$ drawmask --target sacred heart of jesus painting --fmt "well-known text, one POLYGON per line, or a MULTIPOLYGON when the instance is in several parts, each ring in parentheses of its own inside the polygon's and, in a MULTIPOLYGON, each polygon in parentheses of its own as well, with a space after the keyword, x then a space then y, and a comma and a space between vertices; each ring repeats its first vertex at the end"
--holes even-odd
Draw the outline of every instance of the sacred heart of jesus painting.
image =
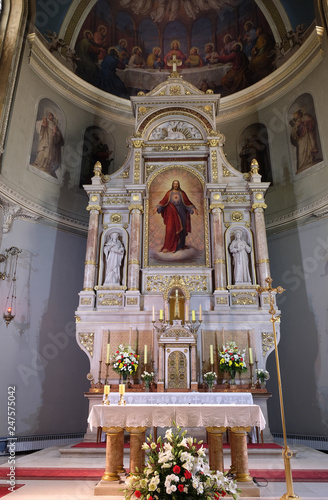
POLYGON ((148 262, 150 266, 163 266, 180 265, 205 266, 204 196, 202 183, 198 177, 183 167, 167 168, 156 176, 152 182, 149 191, 149 257, 148 262))

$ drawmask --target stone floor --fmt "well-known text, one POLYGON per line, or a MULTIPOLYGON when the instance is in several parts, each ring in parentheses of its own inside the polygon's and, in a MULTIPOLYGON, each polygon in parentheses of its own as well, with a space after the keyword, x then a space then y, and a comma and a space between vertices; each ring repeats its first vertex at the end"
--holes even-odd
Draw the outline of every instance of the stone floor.
MULTIPOLYGON (((90 500, 94 498, 94 488, 98 481, 74 480, 23 480, 16 483, 25 485, 4 498, 14 499, 34 500, 39 498, 43 500, 90 500)), ((86 452, 75 457, 62 455, 57 447, 53 447, 25 455, 17 455, 16 467, 23 467, 89 468, 103 468, 105 463, 105 456, 92 457, 86 452)), ((290 446, 295 453, 291 461, 291 469, 321 469, 328 470, 328 455, 310 448, 299 446, 290 446)), ((328 482, 324 483, 294 482, 294 493, 304 500, 328 500, 328 482)), ((249 453, 249 469, 284 469, 284 464, 280 453, 249 453)), ((258 478, 260 486, 261 497, 270 500, 277 500, 287 492, 286 484, 282 482, 272 482, 266 483, 265 477, 262 479, 258 478)), ((8 467, 8 457, 0 456, 0 467, 8 467)), ((125 497, 122 492, 122 496, 104 496, 99 498, 111 500, 120 500, 125 497)), ((129 464, 128 451, 124 457, 124 464, 127 468, 129 464)), ((225 455, 225 466, 229 467, 229 456, 225 455)), ((4 484, 6 480, 0 480, 0 484, 4 484)), ((247 500, 244 496, 243 500, 247 500)))

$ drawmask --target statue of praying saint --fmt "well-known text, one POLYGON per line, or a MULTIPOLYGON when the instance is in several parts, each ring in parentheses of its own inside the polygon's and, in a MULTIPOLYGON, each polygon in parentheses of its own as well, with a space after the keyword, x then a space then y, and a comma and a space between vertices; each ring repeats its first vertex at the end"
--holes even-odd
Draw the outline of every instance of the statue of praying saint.
POLYGON ((241 230, 236 230, 234 233, 234 239, 229 246, 229 250, 232 255, 233 259, 233 266, 234 284, 252 283, 249 271, 249 259, 248 255, 251 251, 251 247, 243 239, 243 234, 241 230))
POLYGON ((105 279, 104 284, 116 284, 120 285, 120 274, 122 262, 124 254, 124 246, 119 238, 119 233, 115 232, 110 234, 108 239, 104 246, 104 251, 106 262, 105 275, 105 279))

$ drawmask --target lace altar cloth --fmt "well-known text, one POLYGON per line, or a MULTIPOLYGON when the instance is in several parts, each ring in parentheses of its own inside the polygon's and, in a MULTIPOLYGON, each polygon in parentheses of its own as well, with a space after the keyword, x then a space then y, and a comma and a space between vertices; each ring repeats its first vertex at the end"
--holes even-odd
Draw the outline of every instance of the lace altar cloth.
MULTIPOLYGON (((126 404, 148 404, 171 404, 175 405, 186 404, 253 404, 253 397, 250 392, 230 393, 207 393, 189 392, 181 393, 171 392, 159 393, 153 392, 131 393, 127 392, 125 395, 126 404)), ((116 391, 109 394, 109 400, 111 404, 117 404, 119 400, 119 395, 116 391)))
POLYGON ((88 421, 91 428, 104 427, 118 427, 122 428, 137 427, 171 427, 173 422, 182 427, 258 427, 263 430, 266 424, 262 411, 258 405, 248 405, 244 404, 234 405, 218 405, 200 404, 172 405, 168 404, 162 405, 159 404, 155 405, 128 405, 124 406, 112 405, 94 405, 91 410, 88 421))

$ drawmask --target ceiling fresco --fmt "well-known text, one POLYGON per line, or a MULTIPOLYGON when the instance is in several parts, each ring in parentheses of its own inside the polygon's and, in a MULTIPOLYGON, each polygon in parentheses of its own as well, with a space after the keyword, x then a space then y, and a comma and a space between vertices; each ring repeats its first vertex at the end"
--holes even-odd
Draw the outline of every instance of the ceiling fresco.
POLYGON ((94 2, 73 2, 61 0, 60 4, 56 3, 51 16, 42 11, 46 2, 37 2, 36 24, 51 52, 82 79, 98 88, 115 96, 127 99, 141 91, 148 92, 166 79, 176 61, 179 73, 188 81, 203 91, 211 90, 224 96, 243 90, 269 75, 287 59, 289 55, 301 45, 314 18, 313 2, 302 2, 301 6, 294 0, 286 0, 285 11, 277 9, 273 1, 269 19, 260 8, 263 3, 252 0, 101 0, 94 2), (290 20, 287 27, 282 24, 282 18, 290 20))

